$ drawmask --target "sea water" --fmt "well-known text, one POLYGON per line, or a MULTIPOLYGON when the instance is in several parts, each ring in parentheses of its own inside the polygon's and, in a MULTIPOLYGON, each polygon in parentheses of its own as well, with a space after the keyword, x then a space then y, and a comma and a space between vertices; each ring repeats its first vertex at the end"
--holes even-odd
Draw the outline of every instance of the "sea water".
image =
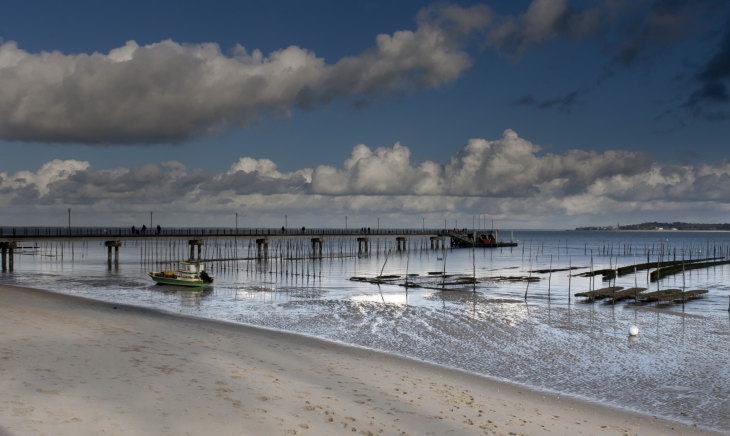
MULTIPOLYGON (((729 233, 689 232, 558 232, 514 231, 517 248, 429 250, 430 242, 412 236, 408 252, 391 251, 388 239, 371 240, 371 253, 357 254, 355 241, 341 241, 345 248, 331 251, 336 257, 317 259, 304 257, 291 261, 271 258, 265 262, 246 260, 209 263, 208 268, 216 278, 215 285, 203 291, 153 284, 146 273, 154 268, 146 263, 145 247, 129 241, 120 250, 120 264, 107 266, 106 248, 98 242, 65 246, 60 254, 55 244, 19 251, 13 272, 2 272, 0 283, 32 287, 98 299, 290 331, 420 359, 540 389, 730 432, 730 313, 728 309, 730 265, 687 271, 651 283, 646 270, 605 281, 575 275, 583 272, 638 263, 664 261, 717 256, 730 245, 729 233), (587 302, 570 294, 611 285, 628 287, 703 289, 710 291, 703 298, 685 303, 587 302), (427 285, 423 288, 399 286, 405 282, 376 284, 349 280, 353 276, 373 278, 382 275, 418 274, 410 280, 427 285), (478 284, 448 285, 438 272, 479 278, 478 284), (578 267, 573 271, 534 272, 550 268, 578 267), (639 326, 639 337, 628 337, 631 325, 639 326), (663 246, 663 260, 657 255, 663 246)), ((238 257, 243 257, 249 240, 237 240, 238 257)))

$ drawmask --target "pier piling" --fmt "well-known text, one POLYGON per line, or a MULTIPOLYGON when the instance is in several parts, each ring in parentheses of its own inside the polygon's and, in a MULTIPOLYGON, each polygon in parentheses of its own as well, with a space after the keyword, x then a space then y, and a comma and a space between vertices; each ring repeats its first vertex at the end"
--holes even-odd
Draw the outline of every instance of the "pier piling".
POLYGON ((311 239, 312 246, 312 250, 313 254, 317 254, 320 258, 322 256, 323 250, 323 238, 319 237, 315 238, 311 239))
POLYGON ((197 246, 197 259, 201 261, 202 247, 206 241, 202 240, 189 240, 188 242, 190 246, 190 256, 189 260, 195 260, 195 258, 194 247, 197 246))
POLYGON ((107 247, 108 255, 108 264, 111 265, 112 263, 112 246, 114 249, 114 255, 115 253, 114 259, 115 263, 119 263, 119 247, 121 246, 121 242, 119 241, 105 241, 105 244, 103 244, 107 247))
POLYGON ((364 252, 369 253, 369 238, 363 237, 359 237, 358 239, 357 237, 358 247, 358 253, 360 253, 364 252))
POLYGON ((432 249, 443 249, 444 247, 444 242, 445 238, 442 236, 437 236, 435 237, 430 237, 431 250, 432 249))
POLYGON ((257 249, 257 255, 259 259, 264 258, 268 258, 269 243, 269 239, 267 238, 263 238, 259 239, 256 239, 257 249))
POLYGON ((17 248, 17 243, 13 242, 2 242, 0 245, 0 250, 2 253, 2 271, 7 271, 5 270, 13 271, 14 267, 14 249, 17 248))

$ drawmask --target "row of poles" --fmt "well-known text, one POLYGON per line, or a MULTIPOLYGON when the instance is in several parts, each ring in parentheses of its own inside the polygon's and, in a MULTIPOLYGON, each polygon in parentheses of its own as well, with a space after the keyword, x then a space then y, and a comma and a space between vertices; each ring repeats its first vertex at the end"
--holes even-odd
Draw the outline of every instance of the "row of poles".
MULTIPOLYGON (((708 240, 706 244, 685 243, 679 244, 654 243, 632 244, 620 244, 606 243, 593 247, 588 247, 588 242, 584 243, 583 255, 587 256, 591 253, 604 256, 617 257, 645 256, 656 257, 661 256, 665 258, 671 256, 676 260, 678 256, 691 260, 714 257, 730 257, 730 244, 722 244, 708 240)), ((579 247, 569 247, 568 241, 557 240, 555 252, 559 259, 561 254, 568 256, 575 254, 579 247)), ((533 240, 529 238, 522 246, 523 260, 526 250, 531 257, 533 250, 533 240)), ((545 242, 535 241, 534 248, 539 254, 544 254, 545 242)))
MULTIPOLYGON (((240 261, 246 260, 246 271, 262 271, 270 274, 317 276, 311 259, 352 257, 361 254, 359 243, 354 238, 327 238, 323 240, 322 253, 314 249, 309 239, 296 238, 288 239, 274 239, 264 260, 257 257, 255 240, 246 238, 221 239, 208 239, 202 248, 201 256, 211 269, 220 271, 233 270, 237 271, 241 268, 240 261)), ((659 265, 670 257, 675 261, 678 256, 687 260, 730 256, 730 245, 708 242, 704 244, 684 243, 680 245, 662 244, 606 244, 596 247, 596 255, 609 256, 609 269, 618 267, 618 257, 623 256, 636 256, 640 253, 645 254, 648 264, 653 256, 659 265)), ((183 260, 189 260, 189 246, 187 240, 171 240, 161 238, 122 242, 125 248, 139 249, 140 264, 144 266, 172 266, 183 260)), ((76 257, 76 244, 81 244, 82 257, 88 254, 89 241, 73 242, 57 241, 36 243, 34 252, 63 260, 65 256, 76 257)), ((538 264, 540 254, 544 254, 545 242, 530 240, 522 245, 522 260, 526 253, 531 264, 525 294, 526 299, 529 291, 533 260, 538 264)), ((377 256, 397 250, 397 240, 386 238, 372 238, 367 252, 377 256)), ((426 238, 413 237, 406 240, 404 250, 410 252, 422 252, 431 251, 430 240, 426 238)), ((567 241, 558 241, 555 254, 559 257, 562 249, 568 257, 575 247, 570 247, 567 241)), ((553 254, 549 254, 548 297, 550 299, 553 254)), ((590 272, 594 270, 593 249, 588 250, 587 242, 584 246, 584 255, 590 255, 590 272)), ((569 262, 568 299, 571 300, 572 258, 569 262)), ((589 275, 589 290, 595 289, 595 275, 589 275)), ((647 285, 649 278, 649 269, 647 269, 647 285)), ((476 253, 472 249, 472 258, 476 253)))
MULTIPOLYGON (((155 238, 121 242, 124 251, 135 250, 139 252, 139 265, 166 267, 175 265, 180 261, 191 260, 190 252, 194 253, 192 257, 205 261, 213 268, 222 269, 238 269, 239 261, 271 260, 280 262, 311 258, 340 258, 357 256, 363 254, 355 238, 325 238, 322 243, 322 251, 314 250, 310 240, 301 238, 281 239, 274 239, 262 259, 258 257, 255 239, 241 238, 209 239, 201 246, 198 256, 191 250, 187 240, 171 240, 163 238, 155 238)), ((77 244, 81 246, 83 253, 88 253, 89 241, 73 242, 57 241, 59 242, 42 242, 34 247, 34 253, 62 260, 69 255, 73 261, 76 254, 77 244)), ((398 247, 396 240, 388 238, 372 238, 366 254, 378 256, 390 251, 396 251, 398 247)), ((401 250, 410 251, 430 251, 430 242, 428 238, 411 237, 406 240, 401 250)))
MULTIPOLYGON (((643 244, 643 253, 646 257, 647 264, 652 262, 652 255, 656 259, 657 267, 657 291, 660 286, 660 279, 658 273, 662 263, 667 261, 671 257, 673 262, 677 262, 678 253, 683 264, 682 278, 684 290, 685 273, 684 268, 684 260, 698 260, 716 258, 728 258, 730 254, 730 244, 722 244, 708 241, 702 245, 692 243, 677 245, 666 244, 662 242, 657 244, 643 244)), ((633 256, 635 266, 637 253, 642 245, 624 244, 619 244, 614 255, 614 244, 605 243, 595 249, 598 255, 609 256, 609 269, 618 270, 618 259, 621 255, 628 256, 633 256)), ((584 247, 584 256, 590 255, 589 273, 589 291, 595 291, 595 282, 593 248, 589 250, 585 242, 584 247)), ((522 257, 523 263, 526 249, 530 260, 530 278, 532 273, 532 239, 528 244, 522 244, 522 257)), ((571 258, 568 269, 568 301, 571 302, 572 260, 571 258)), ((544 253, 545 242, 537 241, 535 256, 535 263, 538 263, 538 256, 544 253)), ((553 256, 550 252, 548 284, 548 299, 550 299, 553 256)), ((646 268, 646 277, 647 289, 650 285, 650 268, 646 268)), ((566 255, 570 256, 568 240, 563 246, 566 255)), ((524 296, 526 300, 528 295, 530 280, 528 279, 524 296)), ((561 252, 560 241, 558 241, 556 252, 559 258, 561 252)), ((635 267, 634 273, 635 287, 638 287, 637 279, 638 275, 635 267)), ((614 286, 618 273, 614 274, 614 286)), ((727 309, 730 311, 730 300, 727 309)))

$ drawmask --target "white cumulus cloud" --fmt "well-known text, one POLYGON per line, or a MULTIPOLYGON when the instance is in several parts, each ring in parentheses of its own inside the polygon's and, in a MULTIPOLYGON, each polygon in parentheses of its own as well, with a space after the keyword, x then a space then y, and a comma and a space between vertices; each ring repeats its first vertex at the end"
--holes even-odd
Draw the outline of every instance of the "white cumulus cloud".
POLYGON ((239 45, 234 48, 232 57, 225 55, 216 43, 183 44, 169 40, 142 46, 131 40, 106 54, 65 54, 57 52, 28 53, 12 41, 0 45, 0 139, 8 140, 102 144, 176 142, 231 126, 245 126, 267 112, 286 116, 294 106, 306 109, 326 104, 335 99, 362 99, 385 98, 407 92, 436 87, 456 79, 472 65, 472 60, 462 48, 461 37, 488 24, 490 11, 482 6, 466 9, 450 6, 425 10, 417 16, 417 29, 377 35, 376 45, 356 56, 344 57, 332 65, 309 50, 293 45, 265 55, 259 50, 250 51, 239 45))
POLYGON ((228 171, 218 174, 187 168, 179 162, 153 163, 134 168, 94 169, 88 162, 52 160, 36 171, 21 171, 14 174, 0 173, 0 218, 6 221, 21 216, 28 222, 40 220, 52 213, 72 206, 89 218, 105 216, 113 223, 134 223, 137 216, 150 210, 181 218, 179 225, 188 225, 191 214, 204 222, 239 211, 258 225, 269 226, 285 213, 307 224, 339 222, 339 216, 363 217, 374 216, 405 222, 416 217, 443 224, 444 218, 475 214, 522 223, 526 226, 566 226, 567 221, 579 225, 606 219, 613 224, 619 215, 623 223, 629 216, 657 220, 656 214, 690 220, 722 219, 730 208, 730 160, 711 165, 661 165, 648 154, 617 150, 597 152, 573 150, 561 154, 543 153, 540 146, 520 137, 513 130, 508 130, 497 140, 471 139, 446 162, 414 162, 409 148, 399 143, 373 150, 363 144, 356 145, 340 168, 325 165, 288 172, 280 172, 272 160, 243 157, 232 163, 228 171))

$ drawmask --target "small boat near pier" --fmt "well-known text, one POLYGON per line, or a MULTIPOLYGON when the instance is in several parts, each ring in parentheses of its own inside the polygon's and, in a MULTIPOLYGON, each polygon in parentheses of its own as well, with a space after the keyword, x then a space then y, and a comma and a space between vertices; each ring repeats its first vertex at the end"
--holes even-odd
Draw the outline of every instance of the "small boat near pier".
POLYGON ((158 284, 163 284, 183 286, 194 287, 205 287, 211 285, 215 279, 206 273, 203 262, 199 261, 181 261, 179 264, 179 270, 175 271, 149 272, 148 275, 158 284))
POLYGON ((511 236, 509 242, 502 241, 498 238, 498 234, 497 230, 477 231, 469 232, 465 230, 455 230, 453 231, 444 232, 444 236, 449 236, 451 239, 451 246, 455 248, 490 248, 511 247, 515 247, 519 244, 513 241, 511 236))

